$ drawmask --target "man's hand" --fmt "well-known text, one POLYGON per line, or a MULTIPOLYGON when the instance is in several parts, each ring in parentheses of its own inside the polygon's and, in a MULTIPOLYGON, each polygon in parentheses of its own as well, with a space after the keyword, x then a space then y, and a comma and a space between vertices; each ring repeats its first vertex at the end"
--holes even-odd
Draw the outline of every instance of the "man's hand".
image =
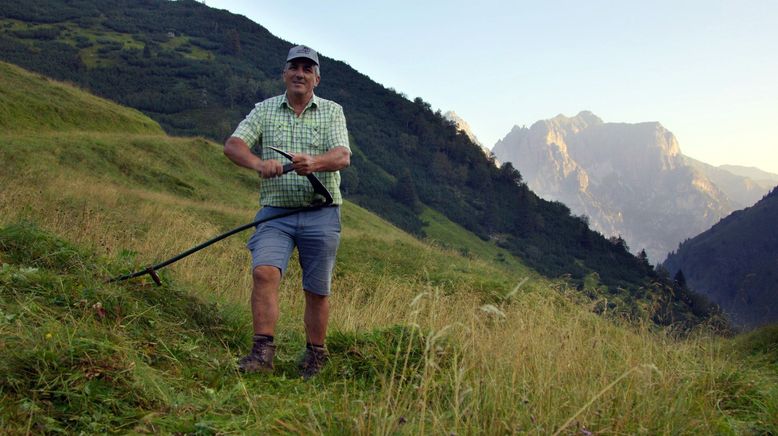
POLYGON ((239 166, 257 171, 263 179, 277 177, 283 174, 283 166, 279 161, 270 159, 266 160, 262 160, 251 152, 248 145, 240 138, 236 137, 230 137, 225 143, 224 150, 224 154, 233 162, 239 166))
POLYGON ((283 165, 279 161, 275 160, 263 160, 258 163, 256 170, 261 176, 261 177, 266 179, 281 176, 283 173, 283 165))
POLYGON ((302 153, 297 153, 292 156, 293 157, 292 161, 294 169, 298 175, 305 176, 319 170, 318 165, 318 161, 316 156, 312 156, 308 154, 302 153))
POLYGON ((315 172, 328 172, 337 171, 350 166, 350 151, 344 147, 339 146, 327 151, 326 153, 314 156, 303 153, 293 153, 292 156, 293 167, 297 174, 305 176, 315 172))

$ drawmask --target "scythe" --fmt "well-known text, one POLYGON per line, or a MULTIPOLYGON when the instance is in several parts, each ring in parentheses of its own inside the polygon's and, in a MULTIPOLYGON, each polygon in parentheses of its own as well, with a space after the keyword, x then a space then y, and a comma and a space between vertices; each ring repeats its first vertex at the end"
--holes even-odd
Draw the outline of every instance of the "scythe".
MULTIPOLYGON (((161 286, 161 280, 156 271, 180 260, 217 242, 230 236, 268 221, 279 218, 292 215, 304 211, 316 209, 328 206, 333 203, 333 198, 331 194, 317 177, 312 173, 306 176, 313 188, 314 194, 318 194, 311 205, 287 210, 281 213, 245 224, 217 236, 205 242, 162 262, 147 267, 147 268, 125 275, 109 279, 108 282, 118 282, 142 276, 148 274, 158 286, 161 286)), ((291 161, 293 156, 290 154, 274 147, 268 147, 291 161)), ((283 166, 283 174, 293 171, 293 164, 289 163, 283 166)))

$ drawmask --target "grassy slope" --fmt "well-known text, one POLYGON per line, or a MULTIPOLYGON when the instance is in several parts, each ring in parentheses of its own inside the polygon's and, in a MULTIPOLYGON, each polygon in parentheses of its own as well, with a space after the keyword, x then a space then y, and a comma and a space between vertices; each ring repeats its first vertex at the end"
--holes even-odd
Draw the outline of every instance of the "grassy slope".
MULTIPOLYGON (((482 430, 547 434, 565 425, 567 434, 581 427, 604 433, 688 433, 776 431, 776 372, 771 332, 733 342, 702 335, 682 341, 639 327, 624 328, 591 313, 560 285, 492 260, 497 255, 461 233, 453 247, 469 244, 469 256, 419 242, 366 211, 348 203, 343 209, 344 231, 336 276, 329 344, 335 361, 319 379, 307 384, 294 377, 294 358, 302 343, 300 273, 294 265, 282 286, 278 371, 270 377, 241 377, 233 368, 234 359, 249 347, 250 322, 246 305, 249 286, 245 234, 228 239, 165 270, 166 288, 156 288, 145 282, 103 285, 102 278, 176 253, 208 237, 251 219, 255 208, 256 177, 227 163, 218 145, 198 138, 170 138, 155 132, 124 133, 121 119, 132 119, 135 112, 119 113, 119 118, 88 121, 92 127, 57 128, 46 132, 17 131, 0 134, 0 186, 13 188, 0 190, 0 357, 0 372, 7 375, 0 383, 0 427, 16 432, 64 429, 69 431, 258 432, 264 430, 311 432, 416 433, 472 433, 482 430), (531 277, 513 295, 509 292, 527 276, 531 277)), ((21 73, 37 100, 84 108, 86 95, 70 88, 67 101, 53 100, 58 85, 21 73)), ((456 233, 456 227, 430 216, 430 226, 456 233)), ((1 75, 0 95, 8 94, 9 80, 1 75)))
POLYGON ((497 247, 495 243, 485 241, 451 221, 435 210, 426 207, 420 216, 425 223, 424 230, 428 237, 429 242, 435 243, 447 248, 456 250, 465 257, 475 257, 500 263, 513 272, 525 271, 528 276, 533 273, 507 250, 497 247))
POLYGON ((0 76, 2 83, 0 90, 0 130, 3 134, 14 133, 46 131, 86 131, 159 134, 163 131, 158 124, 138 111, 126 108, 111 102, 80 91, 72 87, 39 76, 35 76, 24 70, 8 63, 0 62, 0 76), (40 89, 42 85, 46 91, 40 89))

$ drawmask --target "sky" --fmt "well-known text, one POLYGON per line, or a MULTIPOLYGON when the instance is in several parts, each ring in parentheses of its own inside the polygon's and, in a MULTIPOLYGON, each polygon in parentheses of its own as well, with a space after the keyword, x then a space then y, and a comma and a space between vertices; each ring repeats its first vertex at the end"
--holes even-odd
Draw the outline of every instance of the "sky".
MULTIPOLYGON (((636 122, 657 121, 674 133, 684 154, 714 165, 726 164, 752 166, 778 174, 778 0, 599 1, 491 1, 324 1, 206 0, 206 5, 249 17, 286 42, 309 45, 324 56, 345 62, 377 82, 413 98, 419 97, 443 112, 453 110, 467 122, 483 144, 490 148, 516 125, 526 125, 561 114, 571 116, 588 109, 606 122, 636 122)), ((322 80, 326 80, 326 63, 322 63, 322 80)))

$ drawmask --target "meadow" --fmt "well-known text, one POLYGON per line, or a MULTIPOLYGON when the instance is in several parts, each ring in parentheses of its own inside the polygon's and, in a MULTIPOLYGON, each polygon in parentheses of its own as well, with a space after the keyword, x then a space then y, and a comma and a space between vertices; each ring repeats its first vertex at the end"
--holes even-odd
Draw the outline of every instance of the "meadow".
POLYGON ((106 279, 171 256, 228 229, 250 221, 256 211, 258 178, 226 161, 220 145, 204 139, 167 137, 152 120, 69 87, 0 63, 0 107, 10 109, 15 90, 24 88, 37 103, 1 112, 0 155, 0 334, 0 427, 12 434, 79 432, 230 434, 287 433, 326 434, 773 434, 778 431, 778 328, 766 328, 748 335, 721 337, 703 326, 685 333, 643 322, 593 313, 598 302, 585 299, 563 281, 543 278, 515 258, 428 211, 430 240, 420 241, 348 201, 343 208, 343 236, 335 275, 328 346, 333 358, 322 374, 307 383, 296 376, 295 361, 304 344, 299 268, 294 261, 282 284, 276 373, 269 375, 242 375, 234 364, 250 347, 248 232, 229 238, 162 271, 163 286, 157 287, 148 279, 108 284, 106 279), (86 109, 103 104, 94 114, 86 109))

